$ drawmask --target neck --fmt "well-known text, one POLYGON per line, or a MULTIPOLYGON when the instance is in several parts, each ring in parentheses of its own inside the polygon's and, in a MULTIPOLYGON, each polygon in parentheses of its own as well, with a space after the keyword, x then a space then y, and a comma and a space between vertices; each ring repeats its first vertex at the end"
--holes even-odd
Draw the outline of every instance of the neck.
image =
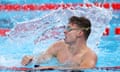
POLYGON ((74 55, 75 54, 79 53, 83 51, 87 48, 86 43, 86 42, 87 41, 83 40, 78 39, 77 41, 69 45, 69 51, 72 52, 70 53, 74 55))

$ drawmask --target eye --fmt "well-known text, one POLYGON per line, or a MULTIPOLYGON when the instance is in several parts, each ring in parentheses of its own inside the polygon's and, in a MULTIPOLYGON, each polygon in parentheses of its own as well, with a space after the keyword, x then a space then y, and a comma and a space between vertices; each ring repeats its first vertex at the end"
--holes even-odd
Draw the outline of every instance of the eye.
POLYGON ((68 32, 72 30, 69 26, 65 29, 68 31, 68 32))

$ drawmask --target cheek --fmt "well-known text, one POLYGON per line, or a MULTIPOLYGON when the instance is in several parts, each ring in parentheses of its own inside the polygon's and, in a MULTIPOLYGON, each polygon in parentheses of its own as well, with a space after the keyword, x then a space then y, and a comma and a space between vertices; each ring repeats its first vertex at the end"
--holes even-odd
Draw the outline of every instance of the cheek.
POLYGON ((71 35, 67 35, 72 39, 76 38, 76 35, 74 34, 69 34, 71 35))
POLYGON ((64 35, 68 38, 72 38, 70 39, 76 38, 77 34, 76 36, 76 33, 72 32, 71 33, 67 33, 64 35))

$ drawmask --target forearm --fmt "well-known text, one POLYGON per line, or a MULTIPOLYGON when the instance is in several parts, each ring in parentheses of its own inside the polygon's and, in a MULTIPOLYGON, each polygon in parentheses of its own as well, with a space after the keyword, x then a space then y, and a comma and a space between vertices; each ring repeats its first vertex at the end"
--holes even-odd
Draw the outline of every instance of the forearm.
POLYGON ((52 56, 47 54, 41 54, 43 55, 39 55, 39 56, 34 58, 34 60, 36 63, 37 64, 44 63, 51 59, 52 56))

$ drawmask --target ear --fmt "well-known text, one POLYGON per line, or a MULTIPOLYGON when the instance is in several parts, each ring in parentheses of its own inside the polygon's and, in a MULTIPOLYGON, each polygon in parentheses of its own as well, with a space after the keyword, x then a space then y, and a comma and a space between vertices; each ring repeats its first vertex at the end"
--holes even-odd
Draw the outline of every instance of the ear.
POLYGON ((83 33, 82 31, 78 31, 78 32, 77 36, 79 37, 84 34, 83 33))

